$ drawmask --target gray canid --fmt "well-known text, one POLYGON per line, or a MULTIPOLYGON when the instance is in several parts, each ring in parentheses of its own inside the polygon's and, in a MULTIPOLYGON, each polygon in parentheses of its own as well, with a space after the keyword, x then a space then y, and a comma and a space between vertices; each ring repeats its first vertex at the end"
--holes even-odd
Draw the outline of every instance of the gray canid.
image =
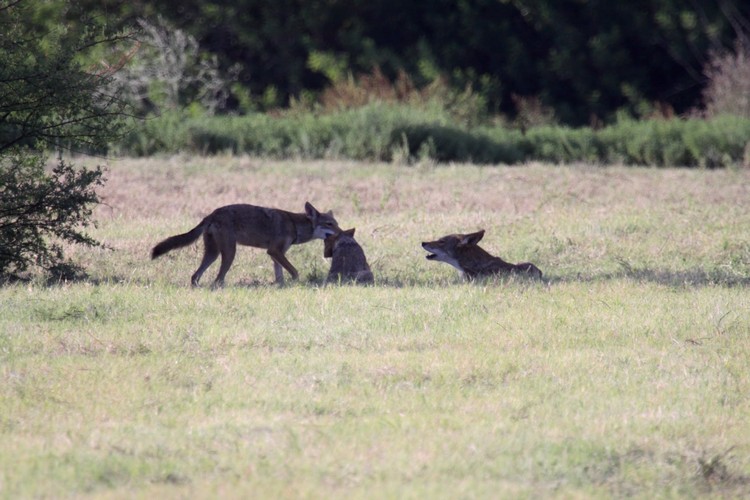
POLYGON ((330 270, 326 282, 342 282, 351 281, 362 284, 372 283, 374 278, 362 248, 354 238, 355 228, 327 236, 324 241, 324 257, 332 259, 330 270))
POLYGON ((306 243, 315 238, 322 239, 341 231, 332 212, 321 213, 307 201, 304 213, 294 213, 279 209, 262 207, 246 204, 229 205, 218 208, 187 233, 172 236, 158 243, 153 249, 151 255, 154 259, 172 250, 193 244, 202 234, 204 242, 204 255, 200 265, 191 278, 191 286, 197 286, 202 275, 209 266, 221 255, 221 265, 213 286, 222 286, 234 259, 237 244, 266 249, 274 264, 275 281, 282 285, 284 281, 282 268, 287 270, 293 279, 298 279, 298 272, 284 255, 292 245, 306 243))

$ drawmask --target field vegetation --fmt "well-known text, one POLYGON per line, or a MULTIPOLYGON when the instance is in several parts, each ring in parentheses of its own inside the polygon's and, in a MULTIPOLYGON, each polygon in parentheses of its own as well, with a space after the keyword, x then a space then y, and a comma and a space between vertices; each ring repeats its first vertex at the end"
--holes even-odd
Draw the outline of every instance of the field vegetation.
POLYGON ((209 116, 184 110, 155 117, 134 128, 114 149, 123 154, 139 156, 185 152, 199 154, 245 154, 262 157, 309 159, 348 159, 372 161, 420 161, 521 164, 533 161, 560 163, 584 162, 611 165, 683 166, 711 168, 750 166, 750 118, 726 115, 705 119, 654 119, 636 121, 628 118, 600 129, 571 127, 556 125, 538 125, 525 130, 504 125, 476 124, 462 118, 439 102, 427 102, 415 107, 378 102, 322 115, 311 112, 295 112, 280 116, 256 113, 244 116, 209 116))
MULTIPOLYGON (((89 271, 86 280, 49 283, 42 275, 0 287, 0 498, 87 496, 103 498, 252 497, 366 498, 547 497, 740 497, 750 492, 750 211, 750 171, 736 170, 530 165, 523 168, 436 164, 428 158, 411 164, 280 161, 231 156, 174 158, 111 161, 91 234, 107 248, 66 247, 66 253, 89 271), (342 227, 354 227, 376 276, 374 287, 322 285, 329 264, 323 260, 321 241, 293 248, 288 255, 301 272, 300 282, 275 287, 271 263, 263 251, 241 247, 224 289, 189 288, 189 278, 201 259, 198 245, 149 261, 149 249, 164 237, 186 231, 218 205, 245 202, 300 211, 308 199, 320 209, 333 209, 342 227), (448 265, 427 261, 419 243, 445 233, 486 229, 484 248, 511 261, 532 260, 546 273, 542 283, 511 279, 464 283, 448 265)), ((218 269, 215 264, 203 278, 208 283, 218 269)), ((84 167, 96 160, 76 159, 84 167)))

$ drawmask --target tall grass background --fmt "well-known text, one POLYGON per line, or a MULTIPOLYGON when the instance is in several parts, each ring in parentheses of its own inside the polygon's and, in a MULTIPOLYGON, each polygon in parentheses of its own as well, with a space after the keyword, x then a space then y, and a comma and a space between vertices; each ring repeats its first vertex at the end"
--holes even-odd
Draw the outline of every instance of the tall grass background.
POLYGON ((462 125, 449 113, 439 107, 412 107, 382 103, 371 103, 359 108, 319 115, 311 112, 296 113, 280 116, 259 113, 242 116, 191 116, 189 111, 173 112, 139 122, 115 149, 119 153, 138 156, 185 153, 206 155, 232 153, 272 158, 327 159, 348 159, 408 163, 423 160, 488 164, 519 164, 531 161, 562 163, 584 162, 609 165, 676 166, 713 168, 750 165, 750 119, 726 115, 714 118, 630 120, 626 119, 600 129, 567 127, 558 125, 537 126, 524 131, 506 126, 462 125))

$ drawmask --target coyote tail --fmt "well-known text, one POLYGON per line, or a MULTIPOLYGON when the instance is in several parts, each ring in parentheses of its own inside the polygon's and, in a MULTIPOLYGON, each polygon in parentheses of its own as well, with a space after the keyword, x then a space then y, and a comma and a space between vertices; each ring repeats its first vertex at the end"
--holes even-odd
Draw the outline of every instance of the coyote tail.
POLYGON ((154 259, 172 250, 186 246, 187 246, 195 242, 203 233, 207 224, 206 218, 200 224, 188 232, 170 237, 160 242, 152 249, 151 258, 154 259))

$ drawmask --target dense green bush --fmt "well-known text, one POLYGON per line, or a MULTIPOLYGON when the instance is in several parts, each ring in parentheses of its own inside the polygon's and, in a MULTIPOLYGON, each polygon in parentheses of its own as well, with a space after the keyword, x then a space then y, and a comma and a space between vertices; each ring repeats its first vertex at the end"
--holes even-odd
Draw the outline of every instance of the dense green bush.
POLYGON ((145 121, 142 126, 135 129, 115 148, 119 153, 140 156, 162 153, 188 152, 202 154, 213 154, 225 152, 275 157, 334 158, 339 157, 390 161, 395 149, 402 146, 401 130, 411 126, 424 125, 447 126, 450 120, 447 114, 437 109, 409 108, 394 105, 372 104, 363 107, 320 116, 310 113, 298 113, 275 117, 260 113, 243 116, 191 116, 185 111, 169 113, 145 121))
POLYGON ((583 161, 594 162, 601 162, 601 143, 592 129, 587 128, 575 129, 564 126, 543 126, 529 129, 524 138, 527 159, 537 160, 556 163, 567 163, 583 161))
POLYGON ((392 139, 394 143, 401 137, 403 145, 408 147, 409 156, 420 158, 426 157, 439 162, 446 162, 457 161, 483 164, 502 163, 510 164, 523 162, 526 157, 519 141, 522 137, 520 132, 503 129, 498 129, 501 133, 492 135, 480 130, 470 131, 450 126, 431 124, 417 124, 396 129, 392 134, 392 139))
POLYGON ((107 87, 111 74, 106 71, 95 71, 81 63, 92 47, 110 45, 119 39, 119 35, 108 33, 106 19, 91 18, 72 0, 60 4, 66 11, 80 13, 80 23, 74 27, 63 27, 54 11, 44 13, 50 21, 49 29, 30 21, 40 2, 16 1, 2 3, 0 7, 0 157, 0 283, 16 278, 35 268, 49 273, 50 277, 69 278, 78 274, 79 268, 64 255, 64 244, 100 245, 83 231, 91 222, 93 208, 100 200, 95 190, 105 182, 103 169, 78 168, 61 160, 51 169, 46 168, 49 151, 68 149, 77 152, 100 151, 119 135, 126 111, 118 95, 108 93, 107 87))
POLYGON ((601 145, 601 161, 605 163, 622 163, 631 165, 720 167, 743 164, 746 160, 744 150, 750 146, 750 119, 728 116, 722 116, 714 119, 623 121, 615 125, 607 127, 596 133, 601 145))
POLYGON ((276 117, 265 114, 253 114, 245 116, 191 116, 185 112, 178 112, 147 120, 118 146, 119 153, 134 155, 183 152, 207 155, 221 153, 244 154, 277 158, 345 158, 376 161, 429 158, 439 162, 507 163, 512 164, 534 161, 560 163, 583 162, 605 164, 718 167, 743 164, 750 146, 750 119, 727 116, 712 119, 624 120, 599 130, 561 126, 532 127, 526 133, 505 127, 467 127, 453 124, 450 116, 440 109, 418 108, 380 104, 371 104, 363 107, 320 116, 310 113, 289 114, 276 117))

